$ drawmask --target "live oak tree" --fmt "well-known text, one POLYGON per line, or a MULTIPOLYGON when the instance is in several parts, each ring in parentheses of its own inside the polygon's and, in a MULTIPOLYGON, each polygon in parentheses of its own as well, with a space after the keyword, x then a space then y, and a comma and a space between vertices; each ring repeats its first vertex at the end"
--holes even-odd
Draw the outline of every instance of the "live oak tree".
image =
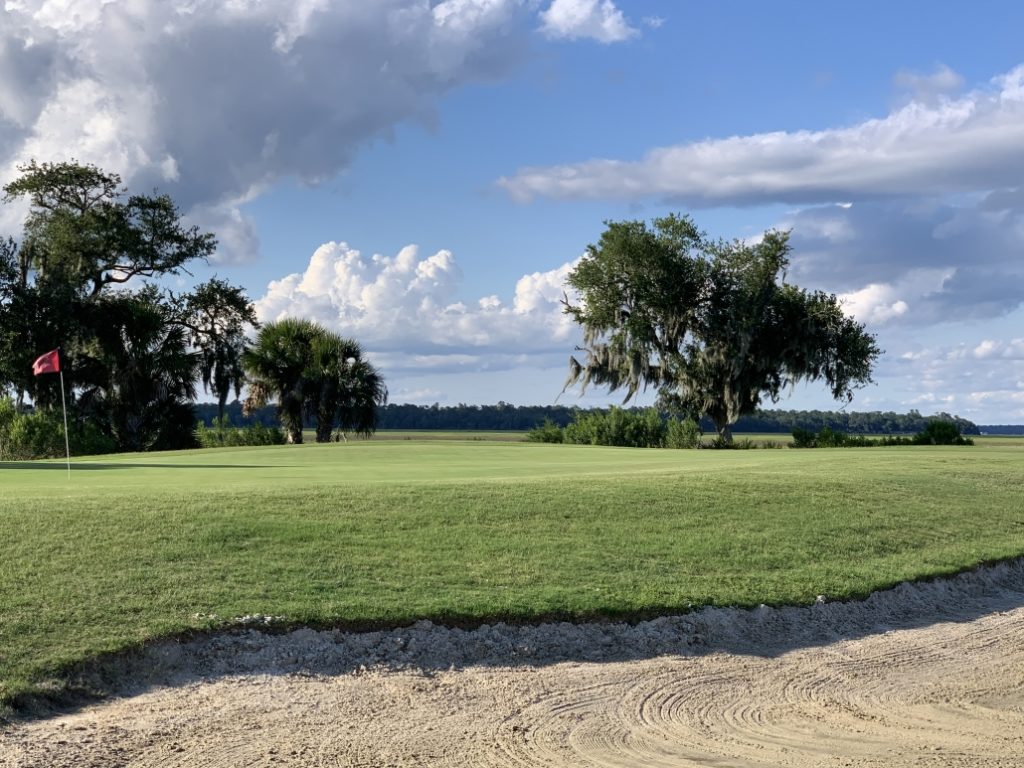
POLYGON ((834 398, 851 401, 854 390, 871 382, 872 367, 880 353, 874 338, 862 325, 845 315, 836 295, 802 289, 785 281, 790 246, 787 232, 769 231, 757 243, 710 241, 686 215, 654 219, 652 228, 642 221, 609 222, 597 245, 591 245, 567 281, 579 293, 579 302, 564 301, 566 311, 584 330, 583 361, 571 357, 567 387, 597 385, 625 391, 625 402, 650 385, 658 389, 662 399, 694 417, 709 416, 723 442, 732 442, 731 428, 740 416, 752 414, 766 397, 776 403, 785 389, 801 381, 824 380, 834 398))
POLYGON ((133 278, 172 275, 187 271, 185 264, 196 259, 207 259, 216 249, 214 235, 182 226, 180 212, 168 195, 126 195, 118 174, 105 172, 95 166, 75 162, 39 163, 34 160, 19 167, 21 176, 4 187, 6 201, 26 198, 31 205, 22 246, 31 250, 34 268, 40 280, 59 279, 74 286, 85 295, 95 297, 107 286, 126 283, 133 278))

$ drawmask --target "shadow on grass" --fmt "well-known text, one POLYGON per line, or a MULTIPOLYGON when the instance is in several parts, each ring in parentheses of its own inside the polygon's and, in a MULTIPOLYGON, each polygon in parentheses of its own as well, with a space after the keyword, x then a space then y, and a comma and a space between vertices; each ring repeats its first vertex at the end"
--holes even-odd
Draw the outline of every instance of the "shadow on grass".
MULTIPOLYGON (((97 462, 86 462, 78 463, 72 462, 71 467, 72 473, 80 471, 157 468, 166 469, 258 469, 275 468, 282 465, 234 464, 222 464, 206 463, 196 464, 174 463, 145 463, 97 462)), ((67 464, 48 462, 24 461, 22 462, 0 462, 0 471, 9 469, 18 470, 56 470, 67 472, 67 464)))
POLYGON ((20 721, 57 716, 110 696, 129 697, 157 688, 179 686, 237 675, 297 675, 338 676, 369 668, 431 673, 474 666, 541 667, 565 662, 606 663, 725 652, 766 658, 896 630, 912 630, 946 622, 961 623, 1024 607, 1024 557, 985 565, 949 578, 933 578, 874 592, 863 600, 827 601, 804 607, 704 608, 686 613, 680 606, 653 607, 641 613, 589 616, 561 614, 472 616, 444 615, 389 622, 342 622, 326 626, 283 622, 260 626, 235 626, 157 639, 135 648, 94 658, 62 670, 57 685, 19 695, 7 703, 20 721))

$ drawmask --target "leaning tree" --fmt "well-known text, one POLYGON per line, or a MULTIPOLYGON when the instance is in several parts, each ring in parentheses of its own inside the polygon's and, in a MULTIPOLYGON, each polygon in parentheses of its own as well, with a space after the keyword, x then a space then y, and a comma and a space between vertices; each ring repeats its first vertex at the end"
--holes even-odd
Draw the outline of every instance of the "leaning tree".
POLYGON ((155 278, 186 273, 189 261, 208 258, 216 249, 216 237, 183 224, 181 214, 173 200, 166 194, 129 195, 122 189, 120 176, 92 165, 75 162, 40 163, 33 160, 18 167, 20 176, 3 187, 6 202, 24 199, 30 204, 21 247, 31 254, 31 266, 38 282, 57 281, 71 285, 82 297, 97 297, 108 288, 145 278, 155 278))
POLYGON ((880 352, 873 336, 860 324, 845 315, 836 295, 802 289, 784 281, 790 249, 787 232, 768 231, 757 243, 710 241, 686 215, 655 219, 651 228, 642 221, 609 222, 597 245, 588 246, 587 252, 568 277, 568 284, 579 293, 579 301, 564 300, 565 310, 584 330, 583 361, 571 357, 567 386, 598 384, 626 392, 626 402, 647 386, 657 387, 663 399, 695 417, 709 416, 724 443, 732 441, 731 426, 740 417, 754 412, 766 397, 776 403, 783 391, 801 381, 825 380, 834 398, 852 401, 853 390, 871 382, 871 369, 880 352))

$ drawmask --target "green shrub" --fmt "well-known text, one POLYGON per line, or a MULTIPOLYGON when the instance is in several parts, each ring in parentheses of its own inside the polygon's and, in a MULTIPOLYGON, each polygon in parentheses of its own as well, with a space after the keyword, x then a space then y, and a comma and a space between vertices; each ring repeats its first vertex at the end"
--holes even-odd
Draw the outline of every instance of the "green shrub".
POLYGON ((702 434, 698 424, 692 419, 670 419, 667 425, 665 439, 665 446, 674 449, 692 449, 700 446, 702 434))
POLYGON ((268 427, 258 422, 244 427, 235 427, 231 425, 229 420, 226 416, 221 419, 214 419, 210 427, 206 427, 203 422, 199 422, 196 429, 196 438, 202 448, 277 445, 286 443, 283 431, 278 427, 268 427))
POLYGON ((4 452, 4 444, 6 443, 12 425, 18 414, 14 403, 9 397, 0 397, 0 458, 3 458, 4 452))
POLYGON ((547 418, 542 424, 535 427, 528 432, 525 439, 530 442, 555 443, 562 443, 566 440, 562 428, 547 418))
POLYGON ((600 444, 605 435, 601 427, 602 422, 599 414, 595 412, 581 415, 577 413, 572 421, 565 427, 564 438, 566 442, 578 444, 600 444))
POLYGON ((940 419, 929 420, 924 430, 912 438, 913 443, 919 445, 974 445, 973 440, 962 436, 959 426, 953 422, 940 419))
POLYGON ((734 439, 730 443, 717 436, 711 443, 702 445, 702 447, 718 450, 750 450, 757 449, 763 446, 753 439, 748 438, 734 439))
POLYGON ((817 447, 833 448, 840 447, 845 447, 847 443, 847 436, 844 432, 834 431, 829 427, 825 425, 819 432, 815 440, 817 447))
POLYGON ((845 435, 843 447, 874 447, 880 445, 879 441, 860 435, 845 435))
POLYGON ((282 429, 278 427, 270 427, 258 422, 236 430, 239 441, 239 445, 251 446, 268 445, 283 445, 286 441, 286 437, 282 429))
MULTIPOLYGON (((49 458, 60 458, 66 455, 63 414, 59 411, 38 411, 26 413, 18 413, 13 402, 8 398, 1 398, 0 403, 0 461, 22 461, 49 458)), ((116 443, 91 423, 78 423, 72 418, 69 423, 68 441, 72 456, 78 456, 111 453, 116 450, 116 443)))
POLYGON ((666 444, 667 426, 666 422, 656 408, 648 408, 642 412, 636 422, 635 443, 638 447, 664 448, 666 444))
POLYGON ((880 441, 861 436, 852 436, 843 432, 833 430, 826 425, 816 434, 808 430, 796 429, 792 431, 793 441, 788 444, 790 448, 829 448, 852 447, 869 447, 881 445, 880 441))
POLYGON ((794 448, 816 448, 816 437, 813 431, 795 427, 792 431, 793 442, 789 443, 789 447, 794 448))
POLYGON ((62 416, 58 413, 54 419, 52 414, 42 412, 17 414, 9 424, 4 439, 0 440, 0 455, 6 460, 28 460, 44 458, 52 458, 65 455, 65 445, 62 416))
POLYGON ((565 442, 581 444, 628 447, 664 447, 667 428, 657 409, 651 408, 640 411, 629 411, 613 406, 606 412, 597 411, 577 416, 565 429, 564 436, 565 442))
POLYGON ((892 436, 884 436, 875 441, 875 444, 883 446, 903 446, 915 444, 913 438, 897 435, 892 436))
POLYGON ((788 446, 794 448, 874 447, 881 446, 935 445, 973 445, 973 439, 962 437, 959 427, 956 423, 939 418, 928 422, 925 430, 912 437, 896 436, 886 436, 875 439, 862 436, 853 436, 824 427, 816 434, 808 430, 796 429, 792 430, 793 440, 788 446))
POLYGON ((196 429, 196 438, 202 448, 223 447, 225 444, 227 429, 222 423, 220 419, 214 418, 210 427, 207 427, 204 422, 198 421, 196 429))

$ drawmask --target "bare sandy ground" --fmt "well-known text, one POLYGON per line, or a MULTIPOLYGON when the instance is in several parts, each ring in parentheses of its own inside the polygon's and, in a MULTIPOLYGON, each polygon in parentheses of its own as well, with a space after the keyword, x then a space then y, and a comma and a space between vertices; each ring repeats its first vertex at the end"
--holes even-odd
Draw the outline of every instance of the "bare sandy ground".
POLYGON ((274 635, 250 630, 177 645, 163 644, 88 683, 112 689, 113 698, 71 714, 22 722, 0 733, 0 766, 560 766, 1024 766, 1024 561, 940 581, 899 587, 856 603, 824 603, 808 608, 739 610, 714 609, 637 624, 494 626, 465 631, 422 623, 399 631, 357 634, 304 631, 274 635))

